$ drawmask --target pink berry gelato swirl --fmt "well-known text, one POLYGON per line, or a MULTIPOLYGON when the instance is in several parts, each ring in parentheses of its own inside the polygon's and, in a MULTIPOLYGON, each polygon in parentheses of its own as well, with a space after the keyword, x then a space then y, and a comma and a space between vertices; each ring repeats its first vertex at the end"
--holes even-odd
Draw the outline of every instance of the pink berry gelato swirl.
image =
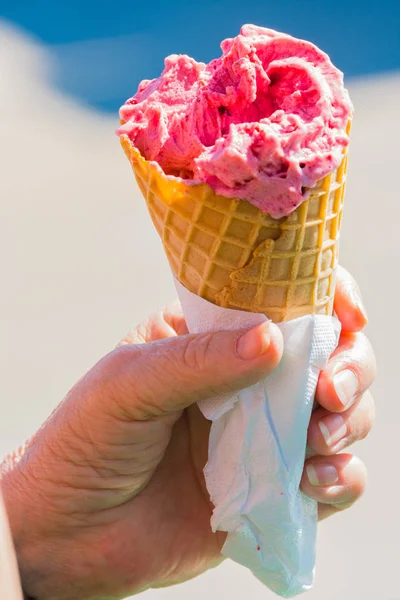
POLYGON ((347 91, 343 85, 343 75, 331 62, 328 56, 311 43, 272 30, 245 24, 237 37, 221 42, 222 56, 206 65, 182 54, 166 57, 164 70, 159 78, 141 82, 137 92, 120 110, 122 125, 116 133, 126 135, 146 160, 157 162, 166 175, 185 179, 189 184, 208 183, 216 194, 246 200, 274 218, 280 218, 289 214, 308 196, 309 188, 340 165, 344 148, 348 145, 346 126, 352 114, 352 107, 347 91))

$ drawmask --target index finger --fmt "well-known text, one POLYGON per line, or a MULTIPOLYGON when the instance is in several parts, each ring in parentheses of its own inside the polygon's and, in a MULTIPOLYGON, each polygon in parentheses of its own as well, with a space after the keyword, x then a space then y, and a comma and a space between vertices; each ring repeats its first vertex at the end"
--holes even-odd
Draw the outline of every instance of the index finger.
POLYGON ((188 331, 180 303, 176 300, 151 315, 144 321, 133 329, 129 331, 117 345, 117 347, 128 344, 141 344, 181 335, 186 335, 188 331))

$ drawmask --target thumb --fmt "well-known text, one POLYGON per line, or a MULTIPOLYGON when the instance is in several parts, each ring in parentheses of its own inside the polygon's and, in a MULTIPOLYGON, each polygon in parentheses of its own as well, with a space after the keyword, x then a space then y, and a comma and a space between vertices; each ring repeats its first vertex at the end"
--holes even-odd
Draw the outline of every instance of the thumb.
POLYGON ((130 420, 145 420, 180 411, 194 403, 225 392, 234 392, 254 384, 270 373, 278 364, 281 358, 283 347, 282 335, 278 327, 271 322, 265 322, 251 329, 217 332, 180 336, 140 345, 126 345, 116 349, 98 364, 99 373, 103 373, 108 396, 121 416, 130 420))

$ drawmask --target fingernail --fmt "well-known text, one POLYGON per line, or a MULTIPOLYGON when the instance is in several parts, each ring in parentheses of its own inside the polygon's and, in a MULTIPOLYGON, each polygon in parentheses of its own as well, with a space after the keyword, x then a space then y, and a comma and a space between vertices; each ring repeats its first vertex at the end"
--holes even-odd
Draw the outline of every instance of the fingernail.
POLYGON ((354 372, 348 369, 346 369, 334 375, 333 382, 336 393, 340 401, 344 407, 349 408, 353 403, 356 397, 359 385, 358 380, 354 372))
POLYGON ((239 338, 237 344, 237 353, 240 358, 244 360, 252 360, 266 353, 270 345, 271 338, 269 328, 270 330, 270 322, 266 322, 248 331, 239 338))
POLYGON ((312 486, 326 486, 331 485, 337 483, 339 478, 338 473, 336 469, 333 465, 323 464, 311 464, 306 466, 306 471, 309 481, 312 486))
POLYGON ((327 446, 331 447, 345 437, 347 430, 347 425, 345 419, 339 414, 332 414, 327 416, 320 420, 318 424, 327 446))

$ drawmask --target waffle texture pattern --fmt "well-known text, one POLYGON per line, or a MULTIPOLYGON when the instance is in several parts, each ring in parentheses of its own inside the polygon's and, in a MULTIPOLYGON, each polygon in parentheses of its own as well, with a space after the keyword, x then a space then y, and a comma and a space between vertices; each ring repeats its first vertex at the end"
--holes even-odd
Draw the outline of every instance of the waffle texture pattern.
POLYGON ((335 273, 338 260, 338 245, 344 197, 347 165, 347 153, 338 168, 316 184, 305 201, 290 216, 275 220, 246 201, 217 196, 207 184, 191 184, 164 174, 157 164, 145 160, 123 135, 121 143, 133 169, 136 179, 146 201, 151 218, 159 234, 174 275, 188 290, 219 306, 264 314, 275 322, 287 321, 307 314, 332 314, 335 285, 335 273))

